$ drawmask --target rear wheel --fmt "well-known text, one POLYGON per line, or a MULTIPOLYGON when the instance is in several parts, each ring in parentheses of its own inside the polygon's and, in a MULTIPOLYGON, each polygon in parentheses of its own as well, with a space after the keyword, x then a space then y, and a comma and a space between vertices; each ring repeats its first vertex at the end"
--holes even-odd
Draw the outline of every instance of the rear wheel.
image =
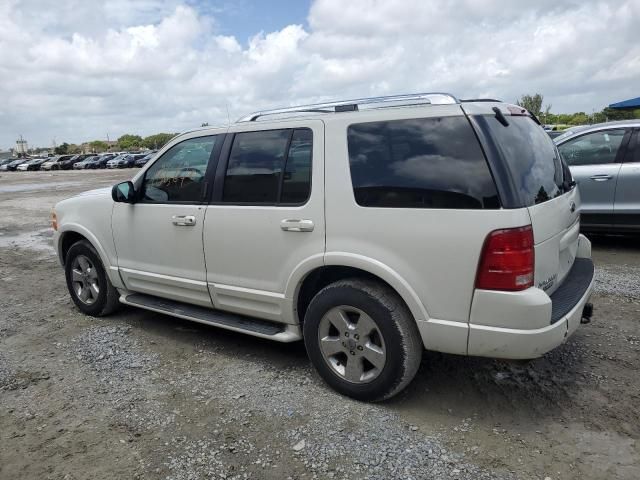
POLYGON ((326 287, 315 296, 308 307, 303 326, 304 340, 310 358, 317 371, 329 385, 342 394, 361 400, 378 401, 390 398, 406 387, 416 374, 420 363, 423 348, 420 336, 412 316, 398 295, 388 287, 377 282, 364 279, 349 279, 336 282, 326 287))
POLYGON ((97 252, 89 242, 82 240, 72 245, 66 255, 65 273, 68 289, 75 304, 83 313, 93 316, 103 316, 111 313, 119 307, 118 293, 111 283, 97 252))

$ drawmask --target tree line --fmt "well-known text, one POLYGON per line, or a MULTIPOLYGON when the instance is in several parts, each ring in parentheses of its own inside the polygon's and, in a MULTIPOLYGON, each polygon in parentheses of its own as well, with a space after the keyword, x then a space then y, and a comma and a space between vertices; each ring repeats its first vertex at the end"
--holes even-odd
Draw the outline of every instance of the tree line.
POLYGON ((106 142, 102 140, 94 140, 82 145, 72 144, 65 142, 55 148, 55 154, 61 155, 66 154, 74 154, 81 153, 83 149, 83 145, 87 145, 91 151, 97 153, 112 150, 127 150, 150 149, 157 150, 161 148, 172 138, 177 134, 174 133, 159 133, 142 138, 140 135, 126 134, 119 137, 115 145, 106 142))
POLYGON ((532 95, 523 95, 516 103, 537 116, 542 123, 550 125, 564 125, 571 126, 605 122, 610 121, 632 119, 640 118, 640 109, 632 110, 618 110, 607 107, 600 111, 591 113, 581 112, 566 114, 555 114, 551 112, 552 105, 548 104, 543 107, 544 95, 537 93, 532 95))

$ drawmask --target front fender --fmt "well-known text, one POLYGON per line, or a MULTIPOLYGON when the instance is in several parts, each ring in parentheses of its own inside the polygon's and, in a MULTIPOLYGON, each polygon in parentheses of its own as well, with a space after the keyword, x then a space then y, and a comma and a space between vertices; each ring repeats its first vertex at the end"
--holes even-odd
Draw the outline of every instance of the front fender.
POLYGON ((75 223, 67 223, 59 227, 58 231, 54 236, 54 247, 62 264, 63 256, 62 248, 64 236, 69 233, 75 233, 80 235, 87 239, 97 251, 107 274, 114 287, 119 288, 125 288, 119 274, 115 257, 111 258, 107 250, 104 246, 92 232, 82 225, 75 223))

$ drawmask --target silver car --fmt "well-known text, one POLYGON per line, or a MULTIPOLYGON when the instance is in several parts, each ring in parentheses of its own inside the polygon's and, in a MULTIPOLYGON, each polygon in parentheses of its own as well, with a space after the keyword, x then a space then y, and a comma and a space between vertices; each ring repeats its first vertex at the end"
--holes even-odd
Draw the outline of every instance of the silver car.
POLYGON ((569 166, 574 179, 578 183, 582 201, 581 225, 584 229, 629 232, 640 232, 640 120, 626 120, 573 128, 554 139, 562 156, 569 166))

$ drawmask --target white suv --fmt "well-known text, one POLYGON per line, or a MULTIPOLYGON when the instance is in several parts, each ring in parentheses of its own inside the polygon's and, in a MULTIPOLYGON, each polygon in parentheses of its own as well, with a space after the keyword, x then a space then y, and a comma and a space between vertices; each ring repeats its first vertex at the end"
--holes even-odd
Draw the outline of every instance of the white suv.
POLYGON ((175 137, 132 180, 57 203, 53 214, 54 240, 72 298, 81 311, 94 316, 109 314, 121 303, 282 342, 304 340, 311 361, 323 379, 339 392, 359 399, 382 400, 399 392, 416 374, 424 348, 447 353, 517 359, 536 358, 560 344, 592 315, 589 299, 594 273, 589 241, 579 233, 580 197, 553 143, 534 117, 522 108, 490 100, 460 101, 448 94, 419 94, 348 101, 258 112, 228 127, 199 129, 175 137))

